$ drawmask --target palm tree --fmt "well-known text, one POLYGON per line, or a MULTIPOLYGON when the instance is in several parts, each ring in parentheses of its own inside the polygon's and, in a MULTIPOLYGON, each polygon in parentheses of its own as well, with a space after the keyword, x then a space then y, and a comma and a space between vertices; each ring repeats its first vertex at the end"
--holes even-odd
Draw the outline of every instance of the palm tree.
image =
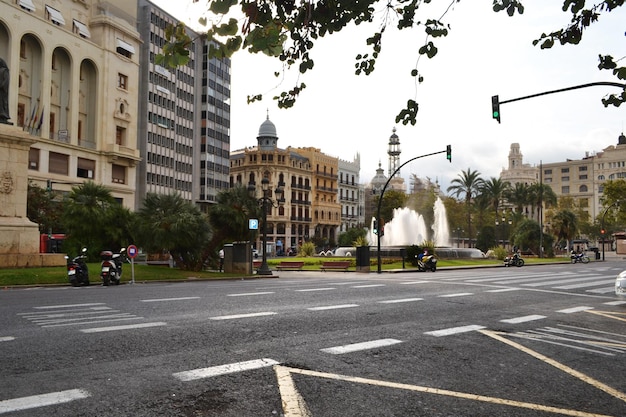
POLYGON ((468 168, 467 171, 464 171, 451 181, 451 184, 446 191, 450 192, 458 198, 463 197, 465 201, 468 230, 468 234, 471 243, 472 236, 471 229, 471 204, 474 197, 479 194, 480 188, 484 182, 480 177, 481 174, 475 170, 473 171, 468 168))
POLYGON ((499 178, 492 177, 488 180, 484 181, 480 189, 481 194, 485 196, 485 197, 489 202, 494 211, 495 215, 498 216, 498 209, 500 204, 505 197, 507 193, 510 188, 510 184, 508 181, 504 181, 499 178))
POLYGON ((151 251, 168 251, 182 269, 192 269, 196 270, 202 267, 202 253, 208 242, 210 229, 207 220, 197 207, 177 194, 162 194, 148 193, 138 213, 137 230, 138 244, 151 251))
POLYGON ((248 227, 248 219, 260 216, 260 208, 256 199, 250 196, 246 187, 240 185, 220 192, 216 198, 216 204, 211 207, 208 214, 210 222, 215 232, 214 239, 218 245, 228 241, 244 241, 250 239, 250 231, 248 227))
POLYGON ((508 202, 514 205, 516 213, 523 213, 524 206, 530 205, 529 198, 529 190, 530 186, 525 183, 515 183, 513 187, 509 187, 504 196, 508 202))
POLYGON ((544 206, 547 207, 551 206, 556 205, 557 201, 557 197, 551 187, 543 183, 533 183, 529 188, 529 203, 531 203, 531 217, 535 218, 534 217, 536 207, 538 216, 541 216, 541 210, 544 206))
POLYGON ((552 219, 552 228, 559 241, 566 240, 568 248, 572 246, 570 243, 573 238, 576 237, 578 230, 578 222, 576 214, 570 210, 564 209, 555 214, 552 219))
POLYGON ((130 216, 130 212, 115 201, 109 189, 102 185, 90 181, 72 188, 64 206, 63 219, 66 234, 69 236, 66 241, 67 245, 77 250, 79 246, 88 246, 89 254, 93 256, 103 250, 117 250, 121 245, 128 243, 129 235, 127 227, 130 216))

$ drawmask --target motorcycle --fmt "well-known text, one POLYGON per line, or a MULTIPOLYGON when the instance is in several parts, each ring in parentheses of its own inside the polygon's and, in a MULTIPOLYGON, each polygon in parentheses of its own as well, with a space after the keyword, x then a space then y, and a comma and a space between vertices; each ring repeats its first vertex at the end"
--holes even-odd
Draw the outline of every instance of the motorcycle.
POLYGON ((101 271, 100 276, 104 286, 109 286, 111 282, 115 285, 119 285, 121 281, 123 260, 124 261, 125 248, 122 248, 119 253, 114 253, 111 251, 102 251, 100 254, 102 262, 101 263, 101 271))
POLYGON ((420 259, 418 259, 418 270, 423 272, 424 271, 430 271, 435 272, 436 270, 437 258, 433 255, 425 255, 420 259))
POLYGON ((571 252, 570 256, 571 260, 571 263, 578 263, 578 262, 586 264, 590 262, 589 258, 586 254, 582 253, 571 252))
POLYGON ((504 258, 504 266, 507 267, 511 266, 522 267, 524 264, 524 259, 522 258, 521 257, 519 253, 516 253, 511 256, 508 256, 504 258))
POLYGON ((72 286, 89 285, 89 273, 88 268, 85 261, 87 257, 86 254, 88 248, 83 248, 80 255, 77 256, 70 260, 69 256, 65 255, 64 257, 67 262, 67 274, 69 282, 72 286))

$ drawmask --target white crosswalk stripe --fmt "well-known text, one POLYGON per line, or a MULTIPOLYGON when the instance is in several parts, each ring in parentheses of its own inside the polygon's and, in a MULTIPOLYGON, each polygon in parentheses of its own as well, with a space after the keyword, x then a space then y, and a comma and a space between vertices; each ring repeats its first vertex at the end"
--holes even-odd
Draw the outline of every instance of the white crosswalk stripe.
POLYGON ((535 272, 515 268, 507 270, 503 275, 502 270, 484 271, 450 271, 443 280, 476 284, 507 286, 512 286, 518 288, 527 288, 540 289, 582 291, 593 294, 611 294, 614 290, 614 282, 615 278, 614 271, 610 269, 595 268, 591 270, 581 268, 575 271, 560 270, 551 272, 535 272))

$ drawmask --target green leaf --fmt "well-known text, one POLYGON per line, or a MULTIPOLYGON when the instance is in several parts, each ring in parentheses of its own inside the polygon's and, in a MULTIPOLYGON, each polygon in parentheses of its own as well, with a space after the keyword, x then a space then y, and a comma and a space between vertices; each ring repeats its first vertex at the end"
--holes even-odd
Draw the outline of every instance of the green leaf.
POLYGON ((210 2, 209 10, 217 15, 224 15, 228 13, 231 7, 237 4, 239 0, 214 0, 210 2))

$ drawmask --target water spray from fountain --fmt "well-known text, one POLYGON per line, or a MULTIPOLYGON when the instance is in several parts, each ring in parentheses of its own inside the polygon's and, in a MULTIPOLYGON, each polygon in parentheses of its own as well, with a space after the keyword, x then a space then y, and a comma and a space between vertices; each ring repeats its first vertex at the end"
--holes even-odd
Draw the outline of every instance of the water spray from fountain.
MULTIPOLYGON (((450 237, 445 206, 438 196, 434 206, 434 223, 431 227, 432 234, 429 234, 423 216, 412 209, 406 208, 398 208, 393 210, 393 216, 392 220, 384 225, 384 234, 381 238, 381 246, 401 246, 420 245, 428 240, 432 240, 436 247, 446 247, 450 246, 450 237)), ((378 246, 378 235, 373 233, 374 229, 374 217, 367 236, 371 246, 378 246)))

